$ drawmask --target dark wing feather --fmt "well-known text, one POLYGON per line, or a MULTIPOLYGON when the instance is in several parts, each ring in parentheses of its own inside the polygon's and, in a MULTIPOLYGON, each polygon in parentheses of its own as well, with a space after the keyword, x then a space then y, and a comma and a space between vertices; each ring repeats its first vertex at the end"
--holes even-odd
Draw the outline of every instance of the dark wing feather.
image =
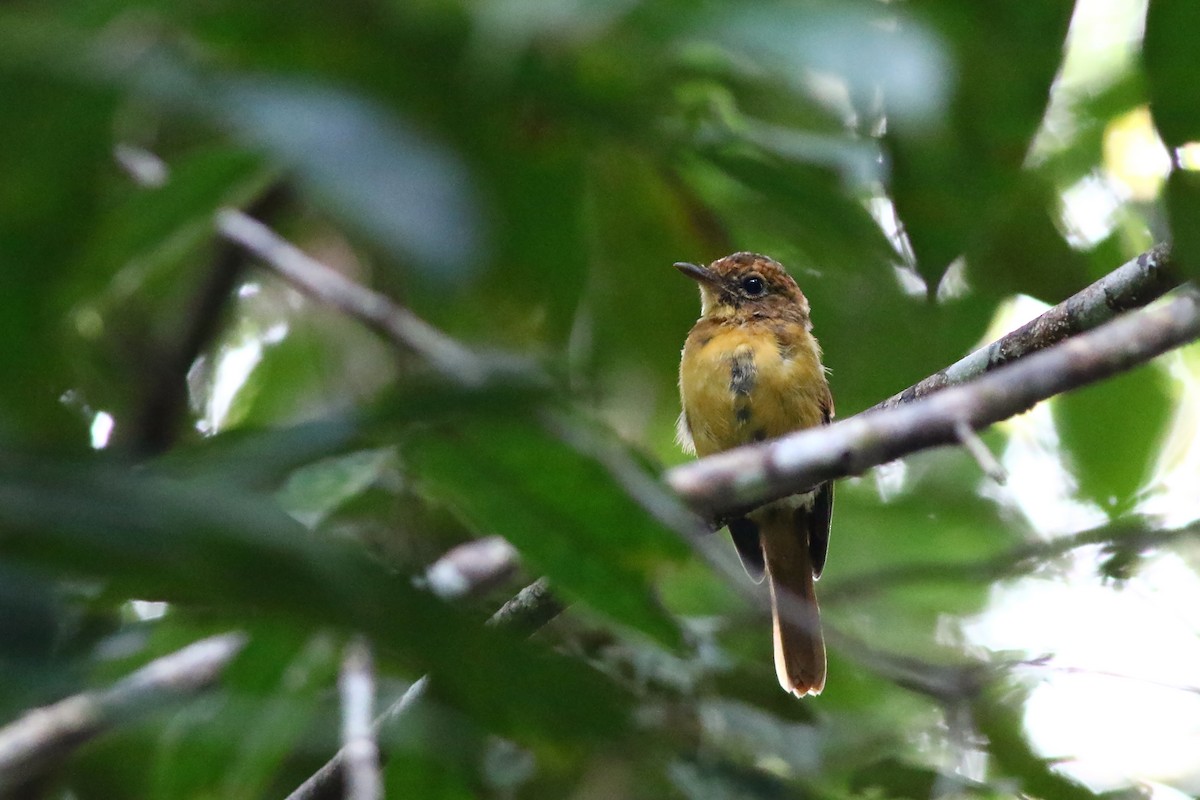
MULTIPOLYGON (((828 482, 817 488, 811 511, 811 524, 808 534, 808 542, 814 578, 820 578, 826 561, 829 541, 833 503, 833 482, 828 482)), ((828 425, 834 414, 832 396, 827 393, 823 405, 823 422, 828 425)))
POLYGON ((761 543, 758 525, 750 519, 743 517, 728 521, 728 527, 743 566, 750 578, 757 583, 763 580, 765 569, 764 555, 761 543))
POLYGON ((817 488, 812 508, 809 512, 808 546, 812 564, 814 578, 820 578, 827 557, 833 502, 833 482, 828 482, 817 488))

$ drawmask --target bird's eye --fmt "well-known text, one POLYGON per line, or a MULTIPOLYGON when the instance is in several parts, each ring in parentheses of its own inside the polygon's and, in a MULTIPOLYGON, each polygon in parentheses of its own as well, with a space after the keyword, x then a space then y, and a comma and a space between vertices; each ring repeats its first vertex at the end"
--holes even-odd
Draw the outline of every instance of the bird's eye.
POLYGON ((742 288, 748 296, 755 297, 762 295, 765 291, 766 287, 763 279, 759 276, 755 275, 751 275, 743 279, 741 284, 742 288))

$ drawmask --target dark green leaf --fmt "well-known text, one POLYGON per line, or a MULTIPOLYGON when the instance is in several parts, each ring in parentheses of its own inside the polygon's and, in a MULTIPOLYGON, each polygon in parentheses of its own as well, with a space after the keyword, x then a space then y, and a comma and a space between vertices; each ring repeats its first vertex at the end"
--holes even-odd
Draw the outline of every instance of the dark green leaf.
POLYGON ((427 800, 472 800, 479 796, 462 772, 443 766, 432 759, 401 755, 389 759, 383 772, 384 788, 387 796, 400 798, 411 797, 427 800))
POLYGON ((4 177, 0 197, 0 338, 8 344, 0 349, 0 372, 7 377, 0 389, 0 437, 80 445, 84 443, 88 419, 58 401, 72 386, 67 343, 71 338, 67 315, 76 299, 71 290, 84 257, 81 252, 99 213, 104 179, 110 163, 113 98, 88 88, 65 85, 49 76, 0 70, 0 127, 6 132, 0 154, 0 172, 4 177))
POLYGON ((995 207, 994 216, 969 246, 966 252, 971 283, 993 298, 1022 292, 1053 305, 1090 284, 1085 258, 1069 246, 1058 228, 1056 217, 1059 200, 1054 188, 1033 174, 1026 174, 995 207))
MULTIPOLYGON (((307 641, 291 627, 256 625, 238 659, 225 672, 220 687, 193 703, 174 708, 168 724, 155 734, 153 726, 120 734, 115 742, 105 744, 102 752, 110 756, 126 747, 139 754, 119 756, 136 760, 131 769, 146 769, 140 762, 151 757, 161 766, 148 770, 146 795, 165 798, 188 798, 208 794, 231 798, 263 797, 281 766, 309 725, 323 709, 320 698, 337 674, 337 652, 331 635, 321 635, 307 641)), ((173 618, 156 630, 153 655, 161 655, 184 643, 177 636, 192 627, 173 618)), ((80 777, 83 781, 104 772, 104 763, 88 759, 81 764, 80 777)))
POLYGON ((198 246, 211 240, 211 216, 221 205, 243 205, 265 188, 270 177, 256 156, 239 149, 215 148, 183 157, 176 163, 166 165, 167 177, 162 186, 132 189, 119 205, 106 209, 87 251, 94 262, 82 279, 92 281, 77 288, 81 295, 100 294, 110 302, 120 302, 135 292, 143 297, 160 295, 179 284, 178 265, 184 256, 194 254, 198 246), (105 285, 117 271, 127 267, 133 272, 116 287, 105 285))
POLYGON ((967 781, 960 776, 943 773, 931 768, 908 763, 892 758, 888 758, 866 765, 851 776, 850 789, 858 795, 880 792, 887 798, 904 798, 908 800, 923 800, 952 791, 967 794, 987 794, 984 786, 967 781))
POLYGON ((620 621, 674 646, 680 642, 679 629, 654 598, 651 588, 654 573, 662 564, 680 559, 686 552, 681 541, 663 528, 633 501, 601 465, 551 434, 537 421, 503 416, 495 419, 464 418, 413 437, 402 451, 428 492, 455 508, 482 533, 497 533, 512 541, 535 571, 546 574, 557 588, 620 621))
POLYGON ((55 585, 45 577, 3 562, 0 566, 0 719, 16 719, 28 705, 48 703, 63 691, 63 685, 74 676, 74 666, 56 650, 62 647, 66 632, 79 623, 55 585))
POLYGON ((513 639, 447 607, 369 559, 358 547, 314 539, 270 502, 223 488, 197 486, 95 465, 64 465, 9 454, 0 464, 0 553, 14 561, 108 581, 109 590, 135 597, 201 604, 229 611, 250 609, 308 624, 332 624, 369 633, 380 645, 381 657, 396 656, 416 670, 435 672, 441 693, 485 724, 513 732, 557 732, 579 738, 612 731, 622 717, 622 699, 599 675, 557 658, 536 656, 513 639), (463 653, 488 653, 487 659, 464 658, 463 653), (501 698, 494 689, 499 681, 508 688, 501 698))
POLYGON ((668 774, 675 789, 690 800, 767 800, 797 797, 795 788, 770 772, 748 768, 726 761, 707 762, 677 761, 668 766, 668 774))
POLYGON ((1200 7, 1188 0, 1154 0, 1148 5, 1143 46, 1143 56, 1151 111, 1155 124, 1168 147, 1175 148, 1188 142, 1200 140, 1200 90, 1197 86, 1193 50, 1200 33, 1200 7))
POLYGON ((845 79, 852 98, 862 107, 868 107, 878 91, 886 96, 890 114, 917 126, 927 124, 940 113, 951 88, 945 54, 940 38, 918 20, 905 17, 905 7, 889 8, 885 15, 881 6, 864 2, 802 4, 762 3, 742 7, 722 15, 714 25, 713 35, 744 57, 756 59, 763 68, 794 77, 808 72, 831 73, 845 79))
POLYGON ((359 449, 387 446, 394 442, 397 427, 445 414, 482 412, 498 406, 513 409, 526 408, 547 397, 545 388, 499 383, 475 391, 410 376, 404 388, 385 392, 366 408, 336 412, 318 420, 285 426, 234 428, 202 440, 179 447, 154 462, 153 469, 163 475, 197 481, 228 483, 242 488, 277 489, 291 472, 311 463, 359 449))
POLYGON ((847 196, 837 175, 830 170, 803 164, 786 163, 773 158, 752 156, 736 153, 713 153, 710 158, 724 171, 764 197, 769 207, 788 221, 793 239, 791 246, 801 250, 806 254, 805 262, 819 267, 854 267, 865 271, 885 265, 894 259, 894 252, 880 228, 857 200, 847 196))
POLYGON ((891 194, 917 258, 919 270, 931 286, 936 286, 950 262, 964 252, 994 214, 1016 181, 1047 103, 1050 87, 1059 63, 1073 3, 1063 0, 1016 6, 977 3, 969 0, 914 3, 913 10, 929 22, 951 46, 955 90, 947 118, 937 127, 914 128, 900 119, 889 125, 888 141, 892 158, 891 194))
POLYGON ((1173 404, 1164 376, 1157 366, 1145 366, 1095 385, 1080 389, 1055 399, 1053 403, 1056 421, 1082 495, 1096 503, 1114 518, 1129 510, 1137 499, 1137 491, 1148 477, 1162 442, 1173 404))
POLYGON ((1173 263, 1177 264, 1181 273, 1195 278, 1200 275, 1200 174, 1192 170, 1173 170, 1168 179, 1165 191, 1167 214, 1172 240, 1173 263))
POLYGON ((391 113, 346 91, 280 79, 233 79, 223 82, 213 99, 217 112, 241 134, 290 167, 352 227, 360 229, 399 259, 414 259, 418 266, 449 268, 444 277, 452 282, 465 279, 481 253, 482 223, 470 176, 461 163, 443 146, 425 136, 391 113))
POLYGON ((1053 798, 1057 800, 1094 800, 1098 796, 1086 788, 1054 771, 1050 762, 1035 753, 1024 736, 1021 714, 1024 703, 1009 690, 994 686, 987 689, 975 702, 972 709, 975 723, 988 741, 988 751, 1000 772, 1018 781, 1023 794, 1034 797, 1053 798))
MULTIPOLYGON (((599 231, 594 249, 607 268, 595 272, 587 299, 591 333, 577 358, 606 377, 629 379, 621 367, 634 363, 659 366, 671 363, 677 356, 683 337, 697 313, 696 287, 678 279, 670 265, 677 261, 717 257, 717 253, 693 253, 694 236, 681 188, 641 154, 614 148, 593 155, 587 199, 599 231)), ((674 403, 676 375, 661 369, 659 389, 674 403)))
POLYGON ((449 295, 445 284, 438 281, 407 282, 401 291, 412 293, 412 307, 437 326, 467 340, 529 349, 562 348, 575 329, 580 300, 587 286, 590 241, 584 222, 587 215, 585 162, 589 154, 580 144, 568 138, 543 141, 514 122, 513 129, 503 128, 480 146, 476 156, 485 162, 481 169, 491 181, 494 217, 494 257, 480 269, 476 280, 460 294, 449 295))

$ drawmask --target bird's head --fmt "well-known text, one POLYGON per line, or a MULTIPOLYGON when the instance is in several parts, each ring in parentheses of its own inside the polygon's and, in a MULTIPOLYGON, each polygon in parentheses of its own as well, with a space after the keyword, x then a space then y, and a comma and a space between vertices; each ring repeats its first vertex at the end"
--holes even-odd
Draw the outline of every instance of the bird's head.
POLYGON ((699 282, 703 317, 777 317, 794 319, 808 324, 809 314, 808 301, 794 280, 779 262, 766 256, 747 252, 739 252, 719 259, 706 266, 683 262, 674 265, 681 273, 699 282))

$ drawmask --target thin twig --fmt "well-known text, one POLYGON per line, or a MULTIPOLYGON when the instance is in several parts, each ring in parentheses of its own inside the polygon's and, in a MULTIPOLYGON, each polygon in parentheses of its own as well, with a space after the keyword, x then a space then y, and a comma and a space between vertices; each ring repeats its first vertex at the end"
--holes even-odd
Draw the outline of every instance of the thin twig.
POLYGON ((375 686, 371 654, 367 642, 359 636, 347 643, 339 683, 343 713, 342 733, 346 787, 345 800, 377 800, 382 797, 379 750, 375 738, 375 731, 372 721, 375 698, 375 686))
POLYGON ((1079 333, 1093 329, 1123 313, 1147 305, 1181 284, 1181 279, 1174 271, 1169 244, 1160 244, 1138 256, 1016 330, 973 352, 951 365, 871 408, 872 411, 892 407, 919 399, 949 386, 963 383, 1025 356, 1061 342, 1079 333))
POLYGON ((395 344, 419 356, 438 373, 462 385, 477 386, 484 384, 498 372, 519 371, 523 365, 506 358, 485 359, 441 332, 408 310, 399 306, 383 295, 355 282, 308 255, 263 224, 240 210, 225 208, 216 213, 216 226, 221 236, 249 250, 295 286, 319 301, 333 306, 376 329, 395 344))
MULTIPOLYGON (((180 332, 176 340, 162 343, 153 364, 144 369, 144 390, 134 419, 127 432, 120 424, 116 429, 117 445, 126 444, 142 456, 158 455, 169 449, 184 428, 188 407, 188 374, 197 359, 220 333, 231 300, 248 264, 247 254, 231 243, 223 243, 215 251, 211 264, 195 292, 194 298, 174 328, 180 332)), ((257 216, 272 217, 287 203, 288 191, 284 184, 276 184, 254 201, 249 210, 257 216)))
POLYGON ((955 434, 958 440, 976 461, 982 471, 998 484, 1004 485, 1009 477, 1005 468, 988 448, 979 435, 964 421, 960 420, 955 425, 955 434))
POLYGON ((1126 315, 962 385, 946 388, 922 399, 895 407, 864 413, 830 425, 798 432, 771 442, 729 450, 670 470, 666 481, 698 511, 715 516, 786 496, 838 477, 860 474, 873 467, 924 449, 957 442, 955 427, 962 420, 976 430, 1024 411, 1043 399, 1117 374, 1200 337, 1200 294, 1188 286, 1161 304, 1126 315))
POLYGON ((489 624, 512 629, 519 632, 532 633, 546 624, 563 611, 564 607, 550 590, 548 581, 544 576, 528 585, 496 611, 490 619, 489 624))
POLYGON ((172 703, 199 693, 213 685, 247 641, 241 633, 230 633, 204 639, 153 661, 105 690, 78 694, 43 708, 32 710, 0 730, 0 794, 26 783, 83 744, 117 725, 163 709, 172 703))
POLYGON ((843 656, 848 656, 858 665, 891 682, 899 687, 943 703, 955 703, 974 698, 992 679, 998 670, 994 665, 969 657, 958 663, 942 664, 879 649, 830 625, 824 625, 823 630, 827 643, 843 656))
POLYGON ((1029 573, 1051 560, 1083 547, 1098 545, 1115 552, 1142 551, 1188 537, 1200 536, 1200 525, 1170 530, 1154 530, 1121 525, 1102 527, 1046 541, 1024 543, 987 558, 967 562, 928 561, 899 565, 840 578, 822 593, 822 600, 828 604, 863 598, 906 585, 921 583, 987 582, 1029 573))
POLYGON ((170 169, 162 159, 152 152, 137 146, 122 142, 116 144, 113 149, 113 158, 135 184, 145 189, 156 189, 166 185, 170 177, 170 169))
MULTIPOLYGON (((488 623, 522 632, 533 632, 561 613, 563 607, 550 591, 546 579, 542 578, 526 587, 506 603, 494 615, 488 623)), ((339 795, 347 766, 347 748, 344 746, 318 770, 287 796, 286 800, 333 800, 339 795)), ((371 727, 376 741, 387 739, 390 731, 400 724, 410 709, 418 704, 428 690, 429 676, 423 676, 411 685, 404 694, 377 718, 371 727)))
MULTIPOLYGON (((344 746, 319 769, 287 796, 285 800, 334 800, 343 794, 342 790, 348 755, 347 750, 344 746)), ((408 687, 404 694, 373 721, 370 727, 372 739, 377 742, 386 736, 388 731, 392 729, 407 712, 423 698, 428 688, 428 676, 423 676, 408 687)), ((386 754, 381 751, 379 755, 381 763, 386 760, 386 754)))
POLYGON ((1184 684, 1157 679, 1151 677, 1135 675, 1115 671, 1064 665, 1050 663, 1050 657, 1046 656, 1041 658, 1017 662, 1015 666, 1051 671, 1069 675, 1080 675, 1105 677, 1134 682, 1180 692, 1200 695, 1200 685, 1192 684, 1184 684))
POLYGON ((426 570, 425 583, 430 591, 445 600, 451 600, 482 593, 503 583, 513 576, 518 567, 518 551, 501 536, 489 536, 462 544, 445 553, 426 570))

